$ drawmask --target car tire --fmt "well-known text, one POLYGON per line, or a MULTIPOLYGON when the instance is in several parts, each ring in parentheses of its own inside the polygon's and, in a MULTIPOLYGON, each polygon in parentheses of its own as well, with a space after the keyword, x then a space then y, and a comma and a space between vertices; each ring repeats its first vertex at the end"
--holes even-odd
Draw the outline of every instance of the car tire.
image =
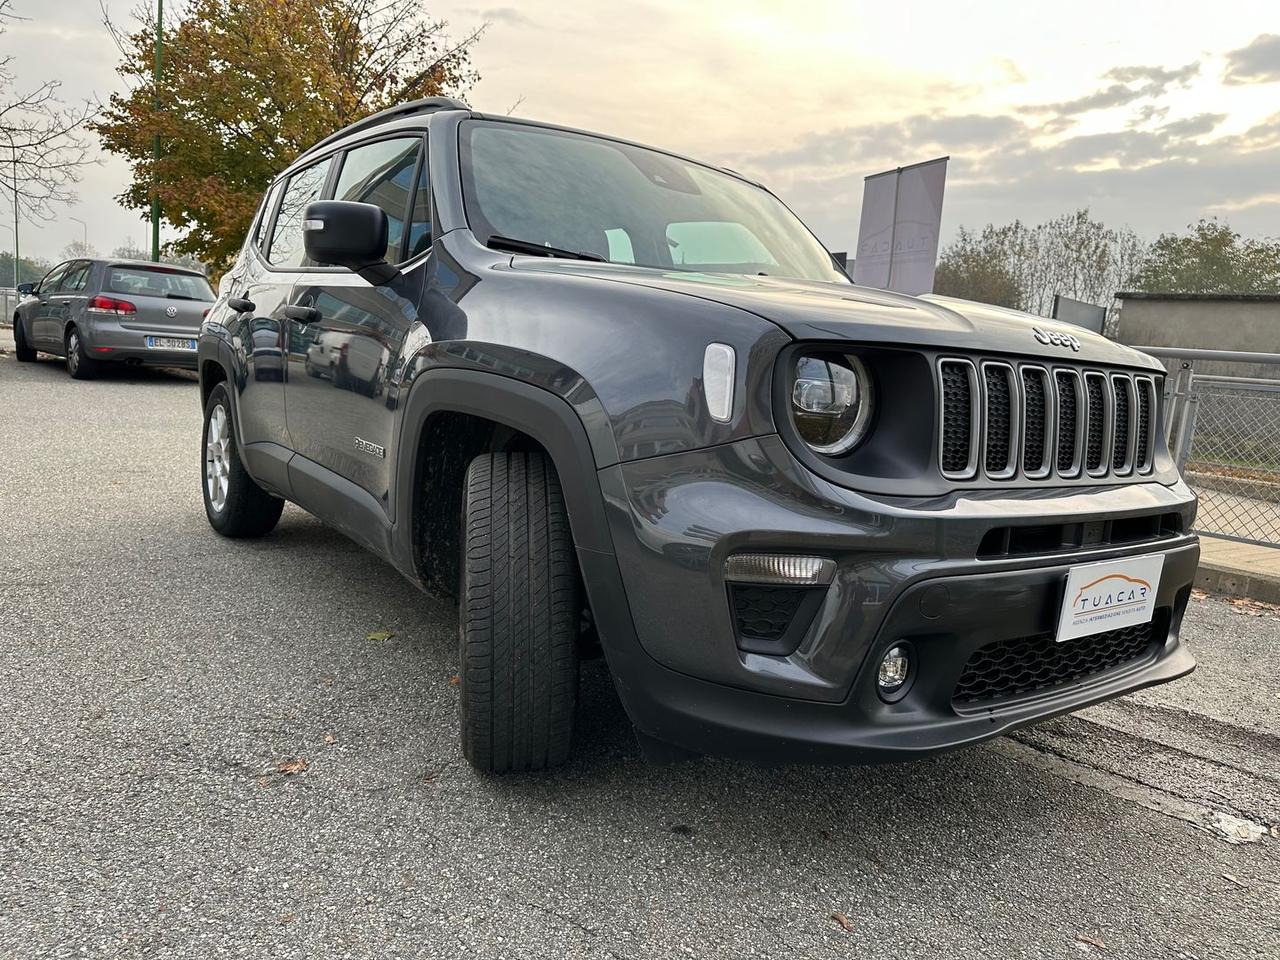
POLYGON ((556 766, 568 758, 572 741, 578 682, 579 577, 564 499, 554 467, 543 453, 484 454, 469 464, 463 507, 462 577, 460 612, 460 669, 461 737, 464 756, 475 768, 487 772, 531 771, 556 766))
POLYGON ((21 320, 15 316, 14 325, 15 357, 19 362, 32 362, 36 360, 37 351, 28 344, 25 337, 21 320))
POLYGON ((64 342, 65 352, 65 361, 67 372, 73 379, 82 380, 88 380, 95 379, 100 372, 98 363, 86 353, 83 339, 77 327, 72 326, 67 329, 64 342))
POLYGON ((230 538, 251 538, 264 536, 277 526, 285 502, 260 487, 246 471, 239 455, 231 412, 230 395, 224 382, 214 387, 205 406, 202 439, 201 483, 206 513, 210 524, 217 533, 230 538))

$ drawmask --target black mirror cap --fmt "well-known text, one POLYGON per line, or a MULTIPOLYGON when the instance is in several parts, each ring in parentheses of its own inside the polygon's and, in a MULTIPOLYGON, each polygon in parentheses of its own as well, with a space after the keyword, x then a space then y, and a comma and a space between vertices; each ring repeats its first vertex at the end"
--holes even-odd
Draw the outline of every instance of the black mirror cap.
POLYGON ((350 269, 376 285, 388 283, 398 272, 385 261, 389 228, 386 213, 379 206, 360 202, 331 200, 313 202, 305 208, 303 222, 304 245, 308 258, 317 264, 341 266, 350 269))
POLYGON ((29 296, 34 292, 35 284, 30 282, 17 284, 16 290, 19 295, 29 296))

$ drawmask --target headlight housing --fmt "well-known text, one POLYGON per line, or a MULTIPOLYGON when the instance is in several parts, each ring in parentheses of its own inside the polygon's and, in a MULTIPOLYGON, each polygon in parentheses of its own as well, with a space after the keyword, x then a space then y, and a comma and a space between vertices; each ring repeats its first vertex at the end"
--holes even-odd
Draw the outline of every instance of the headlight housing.
POLYGON ((811 450, 825 456, 839 456, 853 449, 866 435, 872 409, 872 394, 871 381, 862 362, 854 355, 823 352, 801 355, 795 360, 794 379, 791 394, 791 414, 798 434, 811 450))

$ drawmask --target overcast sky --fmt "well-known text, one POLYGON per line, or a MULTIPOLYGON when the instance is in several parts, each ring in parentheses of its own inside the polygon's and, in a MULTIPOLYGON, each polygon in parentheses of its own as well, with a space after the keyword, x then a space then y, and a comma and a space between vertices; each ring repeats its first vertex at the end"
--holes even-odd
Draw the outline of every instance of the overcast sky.
MULTIPOLYGON (((423 4, 459 34, 486 20, 491 24, 473 56, 483 79, 466 95, 475 108, 503 113, 522 98, 517 114, 621 135, 738 169, 771 185, 834 250, 855 246, 863 176, 946 153, 951 156, 943 222, 944 239, 960 225, 1042 219, 1087 205, 1107 223, 1126 223, 1145 235, 1181 228, 1202 216, 1222 216, 1246 234, 1280 236, 1280 2, 1192 2, 985 2, 765 0, 512 0, 500 6, 451 0, 423 4)), ((14 12, 27 18, 0 38, 21 88, 58 76, 66 99, 102 98, 117 89, 116 50, 100 23, 99 0, 14 0, 14 12)), ((72 215, 88 222, 88 239, 102 251, 147 237, 147 225, 115 203, 129 172, 121 162, 106 154, 79 184, 79 202, 47 226, 23 226, 23 252, 53 257, 83 230, 72 215)), ((123 18, 136 0, 106 0, 114 17, 123 18)))

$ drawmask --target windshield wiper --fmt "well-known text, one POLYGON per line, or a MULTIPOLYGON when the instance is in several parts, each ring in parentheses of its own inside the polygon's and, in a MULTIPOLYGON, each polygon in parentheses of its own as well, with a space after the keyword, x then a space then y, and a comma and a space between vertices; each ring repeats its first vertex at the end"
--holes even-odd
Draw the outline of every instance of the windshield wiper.
POLYGON ((597 262, 608 262, 607 258, 589 252, 564 249, 529 241, 505 237, 495 234, 488 238, 485 245, 492 249, 550 257, 574 259, 597 262))
POLYGON ((202 298, 173 293, 167 293, 165 298, 185 300, 198 300, 202 298))

